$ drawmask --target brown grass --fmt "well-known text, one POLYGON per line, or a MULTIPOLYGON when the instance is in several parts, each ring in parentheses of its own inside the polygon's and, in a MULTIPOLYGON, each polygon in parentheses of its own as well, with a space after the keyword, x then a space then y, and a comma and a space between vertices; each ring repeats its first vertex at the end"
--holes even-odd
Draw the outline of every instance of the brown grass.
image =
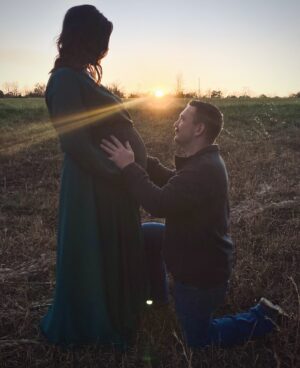
MULTIPOLYGON (((40 335, 38 324, 52 298, 54 283, 57 211, 60 176, 61 156, 57 140, 48 119, 43 100, 9 101, 0 102, 0 121, 1 125, 0 148, 0 230, 1 254, 0 273, 0 367, 171 367, 279 367, 300 367, 300 305, 299 288, 300 283, 299 204, 300 200, 299 167, 300 146, 299 142, 300 112, 300 102, 296 100, 273 100, 217 101, 225 115, 226 128, 219 141, 230 177, 230 194, 232 210, 232 235, 236 245, 236 263, 226 304, 218 311, 218 315, 242 311, 250 307, 262 296, 267 297, 281 305, 291 317, 282 327, 280 331, 260 340, 227 350, 209 348, 193 354, 183 344, 172 306, 158 310, 150 308, 145 313, 134 347, 125 354, 93 346, 83 347, 75 351, 64 350, 47 344, 40 335)), ((158 157, 167 165, 171 165, 174 152, 172 124, 178 113, 184 105, 184 100, 172 104, 166 109, 156 109, 154 105, 131 109, 138 130, 145 140, 149 153, 158 157)), ((150 219, 149 215, 143 212, 143 219, 150 219)))

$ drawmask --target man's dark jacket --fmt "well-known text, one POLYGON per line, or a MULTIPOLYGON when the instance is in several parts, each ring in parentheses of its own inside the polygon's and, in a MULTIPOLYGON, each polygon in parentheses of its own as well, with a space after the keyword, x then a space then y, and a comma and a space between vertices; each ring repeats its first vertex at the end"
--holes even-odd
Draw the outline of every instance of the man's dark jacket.
POLYGON ((157 159, 149 157, 147 169, 148 173, 135 162, 124 168, 123 174, 132 194, 144 209, 156 217, 166 218, 166 229, 163 253, 167 267, 176 281, 181 282, 203 288, 209 288, 217 286, 227 281, 231 274, 233 246, 229 233, 228 179, 225 164, 219 153, 218 145, 210 145, 189 157, 175 157, 176 170, 170 170, 161 165, 157 159))

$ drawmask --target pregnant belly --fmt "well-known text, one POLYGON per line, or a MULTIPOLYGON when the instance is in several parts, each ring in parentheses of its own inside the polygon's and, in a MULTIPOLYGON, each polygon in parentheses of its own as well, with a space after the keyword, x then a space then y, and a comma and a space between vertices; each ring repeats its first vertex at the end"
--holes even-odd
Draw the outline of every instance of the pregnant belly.
POLYGON ((103 138, 109 139, 110 135, 113 135, 119 139, 123 144, 128 140, 135 154, 135 161, 143 167, 146 168, 147 156, 146 149, 143 141, 136 129, 130 124, 124 124, 120 124, 108 125, 97 128, 92 132, 92 136, 98 146, 103 138))

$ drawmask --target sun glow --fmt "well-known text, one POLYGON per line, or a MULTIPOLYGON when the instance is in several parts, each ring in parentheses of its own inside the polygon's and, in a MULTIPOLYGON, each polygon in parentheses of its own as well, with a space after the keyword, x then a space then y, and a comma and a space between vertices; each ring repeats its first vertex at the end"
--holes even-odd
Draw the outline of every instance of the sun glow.
POLYGON ((155 97, 160 98, 164 96, 165 95, 164 91, 163 91, 160 89, 157 90, 156 89, 154 93, 155 97))

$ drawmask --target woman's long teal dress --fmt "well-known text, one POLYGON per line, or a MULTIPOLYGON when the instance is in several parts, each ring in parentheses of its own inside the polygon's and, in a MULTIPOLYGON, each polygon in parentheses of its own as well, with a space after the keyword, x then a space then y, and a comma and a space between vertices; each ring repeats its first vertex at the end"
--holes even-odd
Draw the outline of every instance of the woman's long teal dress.
POLYGON ((51 119, 58 132, 64 157, 60 193, 57 251, 56 285, 53 304, 41 322, 42 332, 50 342, 62 345, 91 343, 112 344, 124 348, 134 334, 140 313, 145 304, 147 289, 143 243, 140 223, 139 206, 126 190, 120 171, 98 146, 102 138, 114 133, 122 142, 129 141, 135 152, 136 161, 145 167, 146 163, 146 154, 144 144, 135 129, 129 114, 120 100, 102 86, 98 86, 87 73, 64 67, 53 72, 48 82, 46 92, 46 101, 51 119))

